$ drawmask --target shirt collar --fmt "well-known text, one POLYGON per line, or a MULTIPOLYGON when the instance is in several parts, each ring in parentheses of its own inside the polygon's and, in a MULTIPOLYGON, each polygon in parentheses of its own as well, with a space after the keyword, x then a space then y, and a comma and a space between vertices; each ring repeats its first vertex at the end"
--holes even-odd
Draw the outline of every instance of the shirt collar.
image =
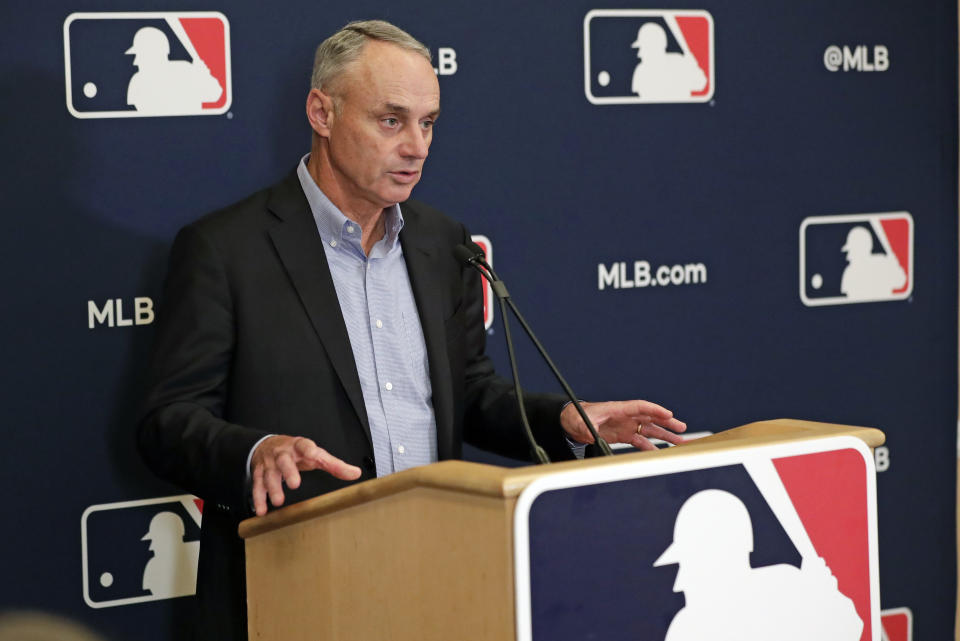
MULTIPOLYGON (((300 183, 308 202, 322 240, 328 245, 332 239, 339 243, 343 243, 346 227, 355 226, 359 230, 359 225, 345 216, 329 199, 322 191, 308 171, 306 164, 310 154, 305 154, 297 167, 297 173, 300 183)), ((397 243, 398 236, 404 225, 404 220, 398 203, 384 209, 385 236, 378 244, 383 243, 386 251, 392 250, 397 243)), ((353 239, 359 244, 359 235, 352 237, 348 234, 348 238, 353 239)))

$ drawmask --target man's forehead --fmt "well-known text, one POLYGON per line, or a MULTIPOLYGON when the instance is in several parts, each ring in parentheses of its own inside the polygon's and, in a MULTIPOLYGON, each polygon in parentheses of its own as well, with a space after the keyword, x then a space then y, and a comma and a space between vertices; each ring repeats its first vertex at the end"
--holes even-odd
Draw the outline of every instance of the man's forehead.
POLYGON ((387 43, 372 40, 364 48, 359 57, 345 69, 338 83, 343 94, 361 99, 370 107, 385 108, 389 111, 408 112, 413 110, 434 113, 439 112, 439 85, 435 73, 426 58, 418 53, 387 43))

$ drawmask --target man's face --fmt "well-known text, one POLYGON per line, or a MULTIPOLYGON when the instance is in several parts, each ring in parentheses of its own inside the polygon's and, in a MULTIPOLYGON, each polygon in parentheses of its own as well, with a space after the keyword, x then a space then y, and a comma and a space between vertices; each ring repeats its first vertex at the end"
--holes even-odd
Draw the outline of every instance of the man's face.
POLYGON ((439 111, 439 84, 430 63, 421 55, 387 43, 372 41, 366 44, 359 58, 346 69, 329 90, 338 105, 329 118, 329 164, 338 188, 347 201, 356 205, 368 203, 381 208, 406 200, 419 179, 432 138, 432 130, 439 111))

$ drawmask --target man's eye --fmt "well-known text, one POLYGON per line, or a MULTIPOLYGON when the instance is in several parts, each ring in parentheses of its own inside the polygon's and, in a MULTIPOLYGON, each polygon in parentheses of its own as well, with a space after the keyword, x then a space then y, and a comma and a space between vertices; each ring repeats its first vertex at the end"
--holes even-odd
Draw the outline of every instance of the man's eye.
POLYGON ((399 124, 399 120, 396 118, 385 118, 381 121, 389 128, 396 128, 399 124))
POLYGON ((426 120, 421 122, 421 127, 426 130, 429 129, 433 128, 435 121, 431 120, 426 120))

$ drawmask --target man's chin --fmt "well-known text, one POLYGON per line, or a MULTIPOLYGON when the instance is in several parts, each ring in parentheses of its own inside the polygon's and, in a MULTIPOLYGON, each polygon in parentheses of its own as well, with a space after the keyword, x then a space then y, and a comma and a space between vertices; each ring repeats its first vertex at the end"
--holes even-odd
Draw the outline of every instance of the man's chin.
POLYGON ((386 193, 382 194, 384 200, 390 203, 390 205, 405 201, 410 198, 415 183, 409 185, 397 186, 387 191, 386 193))

